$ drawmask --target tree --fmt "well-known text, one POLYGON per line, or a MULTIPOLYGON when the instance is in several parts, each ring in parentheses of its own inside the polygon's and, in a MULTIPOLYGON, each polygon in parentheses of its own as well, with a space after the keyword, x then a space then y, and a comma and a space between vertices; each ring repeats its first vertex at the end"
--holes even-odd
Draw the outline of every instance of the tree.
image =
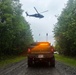
POLYGON ((28 45, 32 42, 33 42, 33 39, 31 30, 29 25, 22 15, 23 10, 21 8, 21 3, 20 5, 19 0, 0 0, 0 55, 3 56, 1 55, 6 55, 17 54, 21 52, 25 49, 26 49, 28 45))
POLYGON ((76 14, 76 0, 69 0, 66 7, 64 8, 61 14, 58 18, 58 21, 54 28, 54 33, 56 41, 56 44, 58 47, 59 52, 65 55, 76 56, 76 38, 75 40, 76 36, 76 16, 75 18, 76 14))

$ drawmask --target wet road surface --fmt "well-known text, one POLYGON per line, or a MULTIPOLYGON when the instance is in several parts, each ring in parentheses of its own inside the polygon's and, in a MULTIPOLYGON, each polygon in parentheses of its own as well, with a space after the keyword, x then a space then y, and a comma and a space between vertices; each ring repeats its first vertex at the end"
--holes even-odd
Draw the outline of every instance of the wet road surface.
POLYGON ((1 70, 0 71, 0 75, 62 75, 60 73, 56 68, 55 66, 55 68, 51 67, 47 66, 49 65, 43 64, 39 64, 33 67, 28 67, 27 62, 27 60, 23 60, 25 61, 22 61, 13 65, 8 67, 9 68, 5 68, 1 70))

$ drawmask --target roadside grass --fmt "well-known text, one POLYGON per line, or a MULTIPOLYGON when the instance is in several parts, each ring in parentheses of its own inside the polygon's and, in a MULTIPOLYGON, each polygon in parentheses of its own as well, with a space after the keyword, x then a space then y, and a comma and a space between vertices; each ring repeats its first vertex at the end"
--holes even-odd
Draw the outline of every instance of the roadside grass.
POLYGON ((76 58, 69 57, 57 54, 55 54, 55 59, 59 61, 64 63, 65 64, 69 65, 70 66, 76 67, 76 58))
POLYGON ((23 56, 12 56, 10 57, 9 57, 3 60, 0 60, 0 67, 4 67, 4 66, 18 62, 25 59, 27 57, 23 56))

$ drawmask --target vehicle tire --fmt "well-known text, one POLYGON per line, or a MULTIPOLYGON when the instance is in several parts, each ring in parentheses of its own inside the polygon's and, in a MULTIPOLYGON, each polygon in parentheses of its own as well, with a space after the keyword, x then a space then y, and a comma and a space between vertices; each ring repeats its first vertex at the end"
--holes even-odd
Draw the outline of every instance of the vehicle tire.
POLYGON ((28 63, 27 61, 28 65, 28 67, 32 67, 32 61, 29 57, 28 59, 28 63))
POLYGON ((55 67, 55 57, 53 55, 52 62, 52 67, 55 67))
POLYGON ((55 67, 55 57, 54 56, 49 60, 52 60, 48 62, 50 68, 51 67, 55 67))
POLYGON ((52 64, 52 67, 55 67, 55 64, 52 64))
POLYGON ((49 60, 48 65, 50 68, 51 66, 51 62, 49 60))

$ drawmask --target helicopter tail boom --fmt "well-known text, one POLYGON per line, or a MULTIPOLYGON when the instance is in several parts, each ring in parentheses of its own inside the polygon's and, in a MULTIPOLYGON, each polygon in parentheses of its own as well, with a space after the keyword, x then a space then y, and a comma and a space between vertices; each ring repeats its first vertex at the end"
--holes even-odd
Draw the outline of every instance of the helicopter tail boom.
POLYGON ((25 12, 27 17, 28 16, 29 16, 27 12, 25 12))

